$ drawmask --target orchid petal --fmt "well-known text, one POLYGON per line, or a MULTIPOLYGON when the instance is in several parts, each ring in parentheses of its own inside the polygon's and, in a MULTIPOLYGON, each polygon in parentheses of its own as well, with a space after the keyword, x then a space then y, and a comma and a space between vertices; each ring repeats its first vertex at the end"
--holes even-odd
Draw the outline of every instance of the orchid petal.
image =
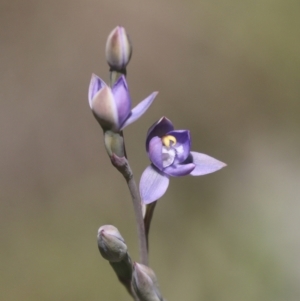
POLYGON ((117 130, 118 128, 118 117, 116 105, 114 99, 114 97, 110 88, 106 86, 106 87, 103 88, 94 96, 91 108, 95 116, 99 122, 101 126, 105 129, 117 130))
POLYGON ((175 130, 177 131, 172 131, 167 134, 175 137, 177 142, 176 143, 173 147, 176 151, 176 162, 181 163, 186 160, 189 155, 190 151, 191 144, 190 131, 186 130, 175 130))
POLYGON ((190 154, 190 158, 187 160, 193 162, 196 166, 194 170, 190 173, 193 176, 199 176, 207 174, 212 173, 226 166, 226 164, 216 159, 205 154, 200 153, 196 152, 191 152, 190 154))
POLYGON ((168 187, 169 183, 169 179, 167 175, 160 171, 152 165, 151 165, 146 168, 141 177, 139 186, 141 198, 143 203, 145 204, 149 204, 157 200, 162 197, 165 193, 168 187))
POLYGON ((93 73, 90 82, 88 94, 88 97, 90 108, 92 108, 92 105, 93 99, 98 91, 104 87, 107 86, 106 84, 101 78, 94 74, 93 73))
POLYGON ((124 128, 138 119, 145 113, 152 103, 158 93, 159 92, 153 92, 152 94, 147 97, 147 98, 140 102, 137 106, 132 109, 130 117, 126 120, 121 129, 125 129, 124 128))
POLYGON ((114 96, 115 101, 118 113, 118 119, 119 127, 122 127, 121 126, 128 117, 130 115, 131 109, 131 100, 126 80, 124 76, 122 75, 116 82, 112 88, 112 92, 114 96))
POLYGON ((164 117, 162 117, 162 118, 151 126, 148 131, 146 141, 146 148, 148 152, 149 143, 152 138, 156 136, 161 137, 165 136, 167 133, 175 129, 172 123, 168 118, 164 117))
POLYGON ((167 175, 175 177, 183 176, 187 175, 191 173, 195 167, 195 164, 191 163, 187 163, 189 164, 174 164, 168 167, 163 170, 167 175))
POLYGON ((159 137, 155 137, 150 141, 148 155, 151 162, 160 170, 162 170, 163 169, 162 150, 163 147, 161 139, 159 137))

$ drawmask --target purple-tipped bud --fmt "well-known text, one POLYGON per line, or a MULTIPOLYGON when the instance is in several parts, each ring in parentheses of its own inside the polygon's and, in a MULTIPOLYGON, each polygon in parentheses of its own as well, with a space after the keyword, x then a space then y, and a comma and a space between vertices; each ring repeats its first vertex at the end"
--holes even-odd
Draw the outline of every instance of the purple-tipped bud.
POLYGON ((134 263, 134 268, 132 280, 132 285, 134 290, 140 301, 162 301, 163 299, 159 290, 156 276, 152 269, 144 265, 136 263, 134 263))
POLYGON ((111 262, 119 262, 126 256, 127 252, 127 247, 123 238, 119 232, 117 228, 111 225, 105 225, 101 227, 100 227, 98 231, 97 239, 98 243, 98 247, 101 254, 105 259, 111 262))
POLYGON ((105 48, 106 58, 107 62, 111 68, 111 70, 119 71, 123 71, 126 67, 130 60, 132 52, 132 46, 124 28, 118 25, 109 35, 106 44, 106 50, 105 48))

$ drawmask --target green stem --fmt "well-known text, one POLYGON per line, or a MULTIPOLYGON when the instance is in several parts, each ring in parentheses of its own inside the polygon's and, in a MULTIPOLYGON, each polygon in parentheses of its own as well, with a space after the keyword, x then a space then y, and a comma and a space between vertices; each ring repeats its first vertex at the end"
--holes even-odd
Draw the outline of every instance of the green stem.
POLYGON ((121 158, 114 154, 111 154, 111 160, 112 164, 119 170, 124 177, 127 183, 131 196, 135 213, 138 236, 140 255, 140 262, 144 265, 148 266, 148 257, 147 244, 145 228, 142 210, 140 194, 133 176, 133 174, 128 161, 126 157, 121 158))
POLYGON ((127 180, 127 184, 130 191, 133 203, 138 231, 139 242, 140 254, 140 262, 145 265, 148 266, 148 258, 147 241, 145 233, 144 221, 143 219, 141 201, 138 189, 135 181, 133 175, 131 178, 127 180))

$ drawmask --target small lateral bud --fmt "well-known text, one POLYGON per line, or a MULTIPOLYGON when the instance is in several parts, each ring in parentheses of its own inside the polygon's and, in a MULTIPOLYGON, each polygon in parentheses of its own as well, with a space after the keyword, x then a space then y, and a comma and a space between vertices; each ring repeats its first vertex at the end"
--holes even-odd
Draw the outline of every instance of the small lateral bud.
POLYGON ((127 246, 123 238, 119 232, 117 228, 111 225, 104 225, 99 228, 97 237, 98 245, 99 250, 102 256, 107 260, 111 262, 119 262, 126 256, 127 252, 127 246))
POLYGON ((134 263, 134 268, 132 280, 132 285, 134 290, 140 301, 163 301, 163 299, 159 290, 157 280, 155 274, 152 269, 144 265, 136 263, 134 263))
POLYGON ((118 25, 109 35, 106 43, 106 47, 105 51, 106 57, 107 62, 113 71, 124 71, 126 67, 130 60, 132 52, 132 46, 130 42, 129 38, 124 28, 118 25))

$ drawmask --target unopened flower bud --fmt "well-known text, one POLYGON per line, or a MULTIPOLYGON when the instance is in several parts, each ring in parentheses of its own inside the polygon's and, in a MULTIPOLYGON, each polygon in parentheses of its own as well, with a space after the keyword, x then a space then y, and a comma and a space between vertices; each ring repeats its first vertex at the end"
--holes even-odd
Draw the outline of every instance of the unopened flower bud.
POLYGON ((126 256, 127 252, 127 246, 123 238, 119 232, 117 228, 111 225, 105 225, 101 227, 100 227, 98 231, 97 239, 98 243, 98 247, 101 254, 105 259, 111 262, 119 262, 126 256))
POLYGON ((124 71, 126 67, 130 60, 132 52, 132 46, 124 28, 118 25, 109 35, 106 44, 106 51, 105 49, 107 63, 108 63, 112 70, 117 71, 124 71))
POLYGON ((136 263, 134 263, 134 269, 133 273, 132 282, 133 288, 140 301, 163 301, 163 299, 159 290, 156 276, 152 269, 144 265, 136 263))

